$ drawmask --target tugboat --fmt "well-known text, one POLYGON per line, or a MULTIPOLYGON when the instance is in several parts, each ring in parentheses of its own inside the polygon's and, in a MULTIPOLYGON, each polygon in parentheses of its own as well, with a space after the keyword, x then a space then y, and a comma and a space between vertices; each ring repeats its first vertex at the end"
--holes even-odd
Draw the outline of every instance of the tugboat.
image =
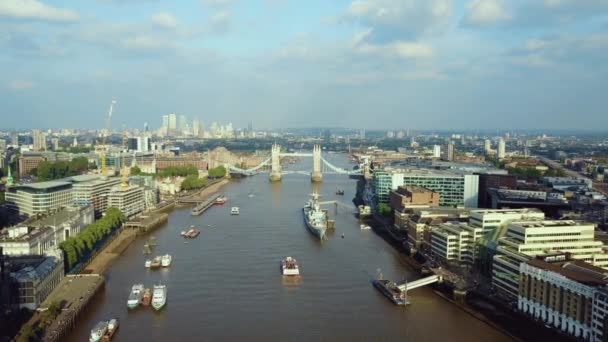
POLYGON ((299 267, 295 258, 289 256, 284 259, 281 262, 282 275, 285 276, 300 276, 299 267))
POLYGON ((101 341, 102 337, 105 335, 108 330, 108 322, 106 321, 99 321, 94 327, 91 331, 89 341, 92 342, 96 342, 101 341))
POLYGON ((136 284, 134 285, 133 285, 132 289, 128 298, 127 305, 129 309, 133 309, 137 307, 140 303, 144 288, 143 284, 136 284))
POLYGON ((141 304, 144 306, 148 306, 151 304, 152 294, 151 290, 149 288, 145 288, 143 294, 141 301, 141 304))
POLYGON ((397 284, 388 280, 383 279, 373 280, 373 286, 381 292, 381 293, 395 304, 399 306, 404 306, 410 303, 408 302, 406 292, 400 290, 397 284))
POLYGON ((164 267, 169 267, 171 264, 172 260, 172 256, 168 254, 161 256, 161 266, 164 267))
POLYGON ((108 328, 106 332, 103 336, 103 341, 106 342, 110 341, 113 337, 117 330, 119 326, 119 324, 118 320, 114 318, 110 320, 108 324, 108 328))
POLYGON ((328 220, 326 211, 321 210, 319 203, 319 194, 313 192, 312 198, 307 202, 303 208, 305 222, 307 227, 311 233, 317 237, 322 240, 325 238, 325 233, 327 229, 327 222, 328 220))
POLYGON ((163 308, 166 303, 167 290, 166 285, 154 285, 152 300, 152 307, 157 311, 163 308))

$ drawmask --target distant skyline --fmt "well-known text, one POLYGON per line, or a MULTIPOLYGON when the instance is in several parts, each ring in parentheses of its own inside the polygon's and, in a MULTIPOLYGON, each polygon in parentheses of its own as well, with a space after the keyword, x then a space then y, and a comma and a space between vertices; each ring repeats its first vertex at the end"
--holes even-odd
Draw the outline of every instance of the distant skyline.
POLYGON ((236 127, 246 127, 251 120, 255 128, 331 126, 376 129, 403 129, 444 131, 504 129, 601 130, 608 126, 608 1, 604 0, 310 0, 305 3, 294 0, 194 0, 188 1, 148 0, 0 0, 0 107, 1 129, 22 128, 102 128, 111 99, 117 100, 112 126, 142 127, 146 121, 152 130, 161 126, 161 116, 173 112, 202 120, 207 127, 212 121, 231 123, 236 127))

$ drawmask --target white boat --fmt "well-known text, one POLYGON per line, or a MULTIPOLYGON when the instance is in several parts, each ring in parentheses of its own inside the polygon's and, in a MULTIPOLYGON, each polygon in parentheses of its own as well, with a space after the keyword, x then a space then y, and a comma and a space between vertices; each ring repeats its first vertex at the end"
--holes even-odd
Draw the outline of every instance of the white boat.
POLYGON ((101 341, 101 340, 104 335, 108 330, 108 322, 106 321, 99 321, 91 331, 89 341, 92 342, 96 342, 101 341))
POLYGON ((181 231, 181 236, 186 236, 186 231, 181 231))
POLYGON ((118 328, 119 324, 118 320, 114 318, 115 319, 111 319, 108 323, 108 329, 106 333, 104 334, 103 339, 105 341, 109 341, 112 339, 116 332, 118 328))
POLYGON ((300 274, 298 265, 296 259, 289 256, 284 259, 281 262, 282 275, 287 276, 299 276, 300 274))
POLYGON ((146 268, 150 268, 151 266, 151 260, 146 260, 145 262, 145 266, 146 268))
POLYGON ((231 210, 231 215, 239 215, 240 212, 239 207, 232 207, 231 210))
POLYGON ((132 289, 128 298, 127 304, 128 308, 132 309, 136 308, 139 304, 144 290, 144 285, 142 284, 137 284, 133 285, 132 289))
POLYGON ((152 306, 155 310, 159 310, 163 308, 166 303, 167 298, 167 290, 166 285, 154 285, 152 301, 152 306))
POLYGON ((163 267, 167 267, 171 265, 172 260, 172 256, 168 254, 161 256, 161 266, 163 267))
POLYGON ((360 227, 361 230, 369 230, 372 228, 369 225, 361 224, 360 227))

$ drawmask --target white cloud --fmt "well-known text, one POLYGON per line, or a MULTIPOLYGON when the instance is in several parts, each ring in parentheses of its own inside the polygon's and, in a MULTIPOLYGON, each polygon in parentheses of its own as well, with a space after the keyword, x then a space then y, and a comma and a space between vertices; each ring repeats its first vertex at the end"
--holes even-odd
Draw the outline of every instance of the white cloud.
POLYGON ((351 46, 353 50, 359 53, 380 56, 388 58, 402 58, 406 59, 415 58, 429 58, 433 56, 433 50, 430 45, 416 41, 403 41, 399 40, 383 44, 378 44, 370 43, 368 38, 372 35, 373 30, 370 30, 362 32, 356 33, 351 41, 351 46))
POLYGON ((24 80, 13 80, 8 83, 7 86, 9 89, 17 91, 27 90, 32 88, 34 87, 34 83, 30 81, 24 80))
POLYGON ((75 21, 79 19, 78 13, 72 10, 53 7, 45 4, 36 0, 0 0, 0 18, 1 16, 25 19, 32 19, 52 21, 65 21, 63 22, 75 21))
POLYGON ((473 0, 466 4, 466 13, 463 20, 465 24, 473 26, 487 26, 496 24, 502 22, 512 20, 512 15, 505 5, 502 0, 473 0))
POLYGON ((174 29, 177 27, 178 21, 176 17, 172 14, 167 12, 159 12, 152 17, 152 22, 157 25, 163 28, 168 29, 174 29))

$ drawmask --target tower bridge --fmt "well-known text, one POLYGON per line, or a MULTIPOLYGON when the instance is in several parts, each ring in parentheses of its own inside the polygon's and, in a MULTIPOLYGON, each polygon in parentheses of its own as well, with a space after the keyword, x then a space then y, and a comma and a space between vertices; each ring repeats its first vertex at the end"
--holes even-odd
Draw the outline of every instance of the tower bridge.
POLYGON ((312 153, 303 153, 299 152, 293 153, 281 153, 279 144, 273 144, 271 150, 271 156, 258 165, 248 169, 244 169, 229 165, 228 167, 231 174, 239 174, 249 176, 265 172, 269 172, 269 177, 271 181, 280 181, 283 175, 290 174, 297 174, 310 175, 312 182, 321 182, 324 174, 364 175, 362 174, 368 171, 368 165, 365 165, 365 170, 349 170, 335 166, 325 159, 322 155, 321 145, 314 145, 312 153), (281 157, 313 157, 313 167, 311 171, 283 170, 280 161, 281 157))

